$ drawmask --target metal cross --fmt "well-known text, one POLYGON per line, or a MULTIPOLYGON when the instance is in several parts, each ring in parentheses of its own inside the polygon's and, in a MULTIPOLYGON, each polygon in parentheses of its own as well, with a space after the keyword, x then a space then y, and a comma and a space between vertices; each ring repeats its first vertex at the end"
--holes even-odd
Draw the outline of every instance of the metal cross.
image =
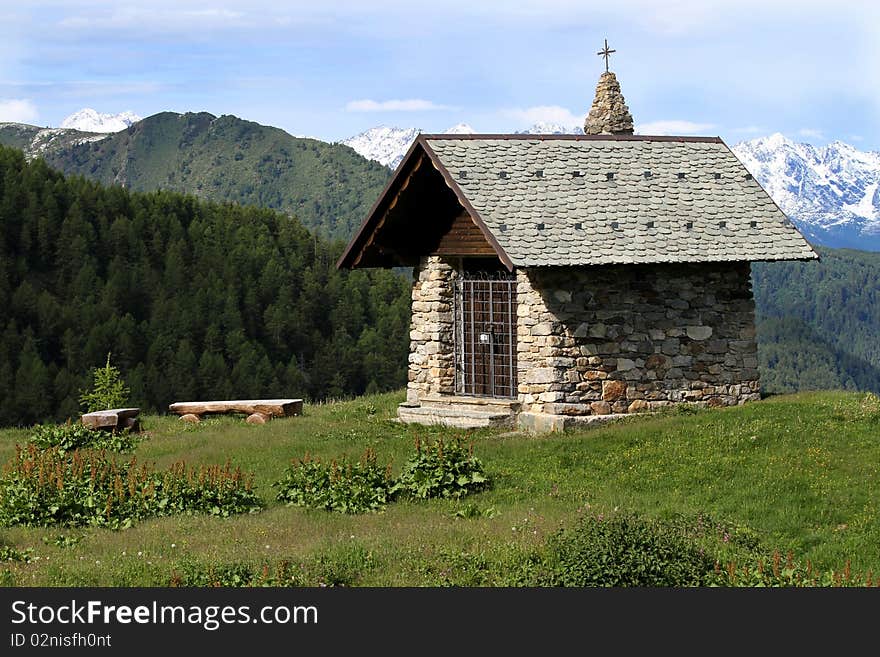
POLYGON ((609 60, 610 54, 617 51, 613 49, 609 49, 606 38, 604 41, 604 49, 598 52, 597 55, 604 56, 606 68, 606 72, 609 72, 609 60))

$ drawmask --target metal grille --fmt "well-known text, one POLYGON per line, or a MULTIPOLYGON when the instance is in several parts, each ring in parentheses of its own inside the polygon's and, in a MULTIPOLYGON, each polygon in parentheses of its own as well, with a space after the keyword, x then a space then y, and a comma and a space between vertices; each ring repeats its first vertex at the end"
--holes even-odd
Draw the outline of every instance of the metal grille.
POLYGON ((503 273, 483 274, 466 273, 456 281, 455 300, 455 326, 456 393, 464 395, 503 397, 517 397, 516 370, 516 282, 511 276, 503 273))

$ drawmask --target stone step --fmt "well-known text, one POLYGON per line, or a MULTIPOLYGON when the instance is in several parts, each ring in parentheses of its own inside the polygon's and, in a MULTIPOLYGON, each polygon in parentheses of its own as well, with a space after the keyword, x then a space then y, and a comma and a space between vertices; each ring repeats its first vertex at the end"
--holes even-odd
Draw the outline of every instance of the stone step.
POLYGON ((476 408, 472 405, 447 404, 443 405, 418 405, 400 404, 398 408, 398 416, 401 421, 408 423, 416 423, 426 425, 440 425, 466 429, 475 428, 498 427, 512 427, 515 420, 515 414, 509 409, 484 409, 476 408))
POLYGON ((515 412, 519 410, 521 406, 520 402, 515 399, 509 399, 488 397, 466 396, 438 395, 425 395, 420 398, 420 404, 423 406, 438 407, 448 407, 451 405, 463 408, 473 408, 485 410, 497 409, 500 412, 515 412))

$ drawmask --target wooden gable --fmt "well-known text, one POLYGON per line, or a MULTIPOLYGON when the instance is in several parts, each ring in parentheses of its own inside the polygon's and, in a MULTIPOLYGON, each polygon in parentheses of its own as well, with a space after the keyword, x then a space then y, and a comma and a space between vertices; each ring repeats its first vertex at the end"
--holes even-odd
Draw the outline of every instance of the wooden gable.
POLYGON ((490 258, 498 258, 510 271, 512 264, 455 183, 451 179, 421 139, 417 139, 336 266, 349 268, 368 267, 416 266, 422 256, 431 255, 490 258))
POLYGON ((462 212, 452 219, 448 229, 440 235, 437 245, 430 253, 431 255, 477 257, 491 257, 496 255, 495 251, 466 211, 462 210, 462 212))

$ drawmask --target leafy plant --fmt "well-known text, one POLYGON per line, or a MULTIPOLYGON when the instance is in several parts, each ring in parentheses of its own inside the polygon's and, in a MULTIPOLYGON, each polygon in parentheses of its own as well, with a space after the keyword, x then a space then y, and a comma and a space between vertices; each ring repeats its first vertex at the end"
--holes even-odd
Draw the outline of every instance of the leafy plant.
POLYGON ((156 471, 151 464, 139 463, 133 456, 129 461, 119 462, 104 451, 81 451, 65 452, 56 448, 40 450, 32 444, 23 449, 17 446, 15 456, 4 466, 0 480, 0 525, 51 526, 55 525, 124 528, 145 517, 200 513, 222 516, 253 511, 261 506, 252 486, 252 478, 229 464, 189 468, 182 462, 175 463, 167 471, 156 471))
POLYGON ((33 432, 29 438, 29 442, 40 449, 57 448, 65 452, 84 448, 125 452, 133 450, 141 440, 140 436, 127 430, 119 432, 109 432, 91 429, 79 423, 68 423, 60 425, 37 425, 33 428, 33 432))
POLYGON ((789 551, 784 561, 780 552, 775 550, 769 560, 759 559, 753 564, 739 565, 735 562, 728 562, 726 568, 716 564, 714 576, 709 582, 714 585, 736 587, 845 587, 880 586, 880 577, 875 577, 873 573, 852 573, 850 562, 846 563, 843 569, 822 571, 814 568, 808 560, 805 565, 797 562, 789 551))
POLYGON ((620 512, 610 516, 598 515, 584 515, 571 528, 564 528, 548 538, 543 574, 538 577, 540 585, 581 587, 590 586, 656 586, 675 587, 704 585, 714 571, 715 560, 692 540, 668 523, 643 518, 636 514, 620 512))
POLYGON ((32 560, 32 555, 33 551, 31 549, 19 550, 9 545, 0 545, 0 562, 14 561, 28 563, 32 560))
POLYGON ((381 509, 391 498, 392 480, 390 476, 390 466, 379 466, 375 452, 368 448, 357 462, 350 462, 344 455, 339 461, 334 460, 327 464, 307 454, 301 459, 294 460, 285 471, 283 479, 272 485, 280 489, 276 499, 290 505, 318 508, 353 514, 381 509))
POLYGON ((468 519, 483 517, 488 518, 492 518, 498 515, 497 510, 492 506, 482 508, 473 503, 469 503, 458 509, 454 512, 453 516, 457 518, 468 519))
POLYGON ((435 442, 423 445, 420 439, 416 439, 416 454, 405 463, 401 473, 392 489, 392 493, 401 493, 418 499, 437 498, 457 498, 487 488, 490 482, 484 471, 482 463, 473 453, 473 445, 465 446, 461 437, 445 442, 439 437, 435 442))
POLYGON ((59 534, 51 538, 45 537, 42 539, 45 544, 50 544, 59 547, 67 548, 76 546, 82 540, 83 535, 76 536, 69 534, 59 534))
POLYGON ((93 373, 92 391, 83 391, 80 397, 80 404, 89 412, 124 407, 128 402, 130 390, 126 385, 118 369, 110 364, 110 353, 108 353, 106 363, 103 368, 94 368, 93 373))

